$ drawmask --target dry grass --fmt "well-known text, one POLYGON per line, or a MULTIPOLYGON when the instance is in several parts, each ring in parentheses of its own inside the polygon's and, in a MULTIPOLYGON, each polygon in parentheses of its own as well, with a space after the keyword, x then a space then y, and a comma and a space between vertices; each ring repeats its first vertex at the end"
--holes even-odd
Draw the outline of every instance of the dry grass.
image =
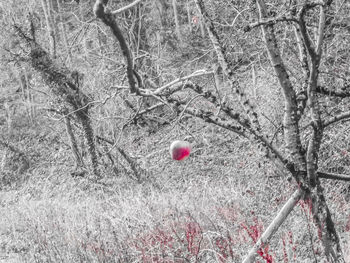
MULTIPOLYGON (((35 128, 33 132, 18 128, 23 138, 21 148, 26 149, 34 163, 31 170, 9 187, 3 188, 0 196, 0 259, 4 262, 240 262, 256 239, 267 226, 292 192, 295 185, 286 181, 285 175, 279 172, 262 157, 254 146, 220 129, 207 126, 196 120, 192 120, 188 127, 196 137, 191 157, 183 163, 172 162, 166 153, 170 141, 184 136, 179 129, 168 127, 145 139, 145 134, 133 128, 126 130, 121 145, 136 157, 139 165, 148 172, 144 174, 142 184, 121 173, 118 178, 105 171, 105 179, 98 185, 85 178, 73 178, 69 175, 73 166, 71 154, 65 143, 64 133, 56 127, 51 131, 35 128)), ((314 238, 318 235, 308 211, 299 204, 275 236, 269 247, 261 251, 260 262, 296 262, 312 262, 321 247, 320 242, 314 238)), ((325 187, 329 204, 344 246, 344 253, 348 254, 350 206, 346 192, 348 184, 326 182, 325 187)), ((337 160, 331 154, 334 146, 329 142, 323 151, 326 159, 325 165, 344 166, 345 156, 339 155, 337 160)), ((343 150, 347 145, 340 145, 343 150)))
MULTIPOLYGON (((283 178, 270 178, 252 172, 255 168, 254 164, 241 169, 237 168, 235 173, 224 173, 225 166, 220 165, 220 158, 211 158, 210 165, 215 174, 201 171, 205 168, 195 162, 208 161, 207 158, 196 157, 179 165, 174 163, 168 165, 159 177, 152 177, 140 184, 122 177, 105 179, 106 186, 94 184, 85 179, 74 179, 52 170, 49 177, 34 175, 19 189, 1 193, 1 221, 0 225, 1 241, 0 248, 6 262, 65 262, 239 262, 252 244, 255 235, 259 235, 262 230, 269 222, 292 190, 282 185, 283 178)), ((299 206, 277 235, 265 254, 270 255, 274 262, 299 262, 312 258, 312 251, 307 232, 309 220, 306 220, 303 210, 299 206)), ((341 204, 340 194, 337 202, 340 208, 349 210, 349 205, 345 203, 341 204)), ((345 217, 339 216, 341 227, 345 230, 345 217)), ((260 257, 261 262, 269 262, 267 258, 260 257)), ((271 169, 267 166, 260 171, 271 169)), ((231 167, 225 170, 230 172, 231 167)))

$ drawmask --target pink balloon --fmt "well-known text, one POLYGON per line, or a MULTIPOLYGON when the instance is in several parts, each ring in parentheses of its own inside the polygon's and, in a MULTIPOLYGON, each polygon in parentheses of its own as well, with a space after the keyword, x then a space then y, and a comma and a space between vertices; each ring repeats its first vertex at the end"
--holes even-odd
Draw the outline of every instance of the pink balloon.
POLYGON ((172 159, 175 160, 181 161, 187 159, 190 154, 191 150, 191 144, 186 141, 175 140, 170 146, 170 154, 172 159))

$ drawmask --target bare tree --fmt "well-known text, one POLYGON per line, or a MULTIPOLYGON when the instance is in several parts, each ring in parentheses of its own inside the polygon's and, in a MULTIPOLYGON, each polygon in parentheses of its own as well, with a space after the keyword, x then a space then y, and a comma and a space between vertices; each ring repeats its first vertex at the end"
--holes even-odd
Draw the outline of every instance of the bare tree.
MULTIPOLYGON (((253 262, 261 246, 265 245, 283 222, 296 204, 300 198, 309 204, 324 248, 324 255, 331 262, 345 262, 339 239, 325 196, 323 187, 320 178, 343 180, 349 180, 349 175, 336 175, 319 170, 318 160, 325 129, 342 120, 350 118, 350 113, 346 112, 330 118, 324 117, 321 111, 319 94, 343 97, 349 97, 346 87, 341 92, 329 89, 321 85, 320 68, 323 55, 323 49, 328 27, 333 19, 332 15, 333 1, 306 1, 301 4, 292 0, 286 12, 281 15, 274 13, 263 0, 257 0, 255 8, 258 15, 255 23, 240 26, 246 33, 260 28, 268 55, 270 64, 273 69, 283 95, 284 107, 283 129, 284 143, 282 149, 272 143, 264 131, 260 122, 261 116, 254 101, 241 85, 233 69, 229 54, 223 44, 218 27, 207 8, 203 0, 194 0, 206 26, 209 38, 215 51, 217 60, 230 86, 241 102, 241 112, 221 101, 219 94, 209 91, 204 91, 201 86, 189 80, 199 75, 209 75, 218 73, 205 70, 199 73, 183 77, 150 91, 140 86, 138 94, 147 97, 152 96, 164 104, 168 103, 175 105, 180 116, 185 113, 243 136, 253 141, 266 150, 266 154, 273 162, 278 161, 295 180, 296 191, 262 236, 253 249, 249 253, 244 262, 253 262), (301 86, 296 85, 292 78, 284 57, 279 44, 280 40, 275 31, 276 27, 280 22, 292 28, 299 54, 301 86), (215 114, 205 109, 197 109, 191 106, 191 102, 199 96, 218 109, 223 114, 215 114), (170 95, 185 89, 193 90, 197 95, 188 101, 170 95), (306 121, 311 135, 305 136, 302 131, 302 126, 306 121), (313 23, 317 20, 317 30, 312 32, 306 20, 313 23)), ((94 9, 96 16, 109 26, 118 40, 127 63, 128 77, 131 91, 135 92, 135 87, 130 56, 131 52, 123 42, 123 38, 113 14, 105 11, 108 1, 97 0, 94 9)), ((220 85, 216 76, 217 90, 220 85)), ((250 18, 255 16, 253 11, 250 18)))
POLYGON ((70 114, 74 114, 79 121, 83 129, 88 146, 88 151, 90 155, 92 170, 95 176, 99 176, 98 163, 98 158, 96 153, 95 138, 89 114, 90 100, 88 96, 81 92, 79 80, 81 79, 78 72, 70 70, 63 65, 59 65, 36 41, 35 36, 35 29, 33 23, 31 23, 30 31, 31 35, 26 34, 21 27, 15 26, 15 30, 19 37, 26 43, 29 50, 28 58, 21 59, 28 63, 37 71, 41 74, 42 78, 55 95, 62 99, 64 103, 63 107, 70 110, 70 114))

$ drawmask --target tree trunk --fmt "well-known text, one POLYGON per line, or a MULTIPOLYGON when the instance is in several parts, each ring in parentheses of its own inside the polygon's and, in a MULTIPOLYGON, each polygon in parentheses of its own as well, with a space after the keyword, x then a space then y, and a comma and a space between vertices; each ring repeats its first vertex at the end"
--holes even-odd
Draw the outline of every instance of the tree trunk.
POLYGON ((64 45, 68 59, 68 63, 71 63, 72 61, 72 56, 71 49, 69 45, 67 34, 67 32, 64 19, 63 20, 62 9, 60 4, 60 0, 56 0, 57 6, 57 10, 59 17, 59 19, 61 27, 62 34, 63 40, 64 45))
POLYGON ((180 27, 179 18, 178 20, 177 4, 176 0, 172 0, 173 10, 174 14, 174 18, 175 22, 176 30, 177 37, 179 41, 180 47, 182 47, 182 42, 183 44, 182 37, 180 27))
POLYGON ((69 139, 70 145, 73 155, 75 159, 75 170, 84 166, 82 157, 80 154, 77 142, 73 131, 70 119, 70 117, 66 115, 68 112, 63 113, 65 114, 64 118, 66 126, 66 131, 69 139))
POLYGON ((54 58, 56 58, 56 38, 52 23, 52 19, 50 10, 50 6, 49 4, 47 5, 48 2, 44 1, 46 0, 41 0, 41 3, 43 10, 44 13, 47 30, 48 37, 50 46, 50 55, 54 58))

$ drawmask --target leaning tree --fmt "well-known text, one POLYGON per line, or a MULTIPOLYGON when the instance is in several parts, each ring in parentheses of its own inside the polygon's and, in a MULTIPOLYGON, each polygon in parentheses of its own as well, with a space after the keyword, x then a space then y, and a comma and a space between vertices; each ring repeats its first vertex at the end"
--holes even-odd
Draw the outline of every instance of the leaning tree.
MULTIPOLYGON (((157 98, 158 104, 138 113, 139 116, 155 109, 161 105, 171 106, 176 109, 180 117, 185 114, 201 119, 205 122, 216 125, 245 137, 257 144, 270 160, 283 166, 286 173, 286 180, 290 175, 295 180, 296 190, 245 258, 243 262, 253 262, 259 250, 266 245, 300 199, 307 204, 312 212, 314 225, 317 229, 324 248, 324 255, 331 262, 345 262, 336 228, 324 194, 324 187, 320 178, 349 181, 350 177, 345 175, 332 173, 322 169, 322 149, 325 137, 329 137, 336 125, 350 118, 350 112, 346 103, 350 96, 348 66, 349 58, 346 54, 350 43, 342 38, 342 34, 348 32, 350 26, 349 21, 343 18, 350 9, 349 2, 328 0, 298 1, 255 0, 248 3, 244 1, 194 1, 201 19, 204 23, 215 55, 211 62, 213 70, 204 69, 162 85, 154 84, 151 89, 145 85, 144 76, 138 73, 130 49, 120 28, 118 14, 145 1, 135 1, 129 5, 115 11, 108 10, 108 0, 97 0, 94 6, 94 13, 112 32, 119 44, 124 57, 130 90, 136 96, 157 98), (282 94, 281 98, 283 110, 282 128, 275 131, 283 137, 283 143, 277 143, 271 136, 263 124, 264 114, 259 104, 239 75, 242 69, 251 65, 268 62, 282 94), (197 76, 214 75, 216 85, 206 90, 193 80, 197 76), (233 105, 227 100, 222 99, 222 91, 227 85, 239 100, 239 106, 233 105), (199 99, 218 110, 214 112, 206 107, 200 107, 192 102, 199 99), (191 97, 174 96, 187 90, 191 97), (220 16, 220 12, 228 13, 229 22, 220 16)), ((181 33, 178 29, 179 23, 176 19, 177 37, 182 45, 181 33)))

